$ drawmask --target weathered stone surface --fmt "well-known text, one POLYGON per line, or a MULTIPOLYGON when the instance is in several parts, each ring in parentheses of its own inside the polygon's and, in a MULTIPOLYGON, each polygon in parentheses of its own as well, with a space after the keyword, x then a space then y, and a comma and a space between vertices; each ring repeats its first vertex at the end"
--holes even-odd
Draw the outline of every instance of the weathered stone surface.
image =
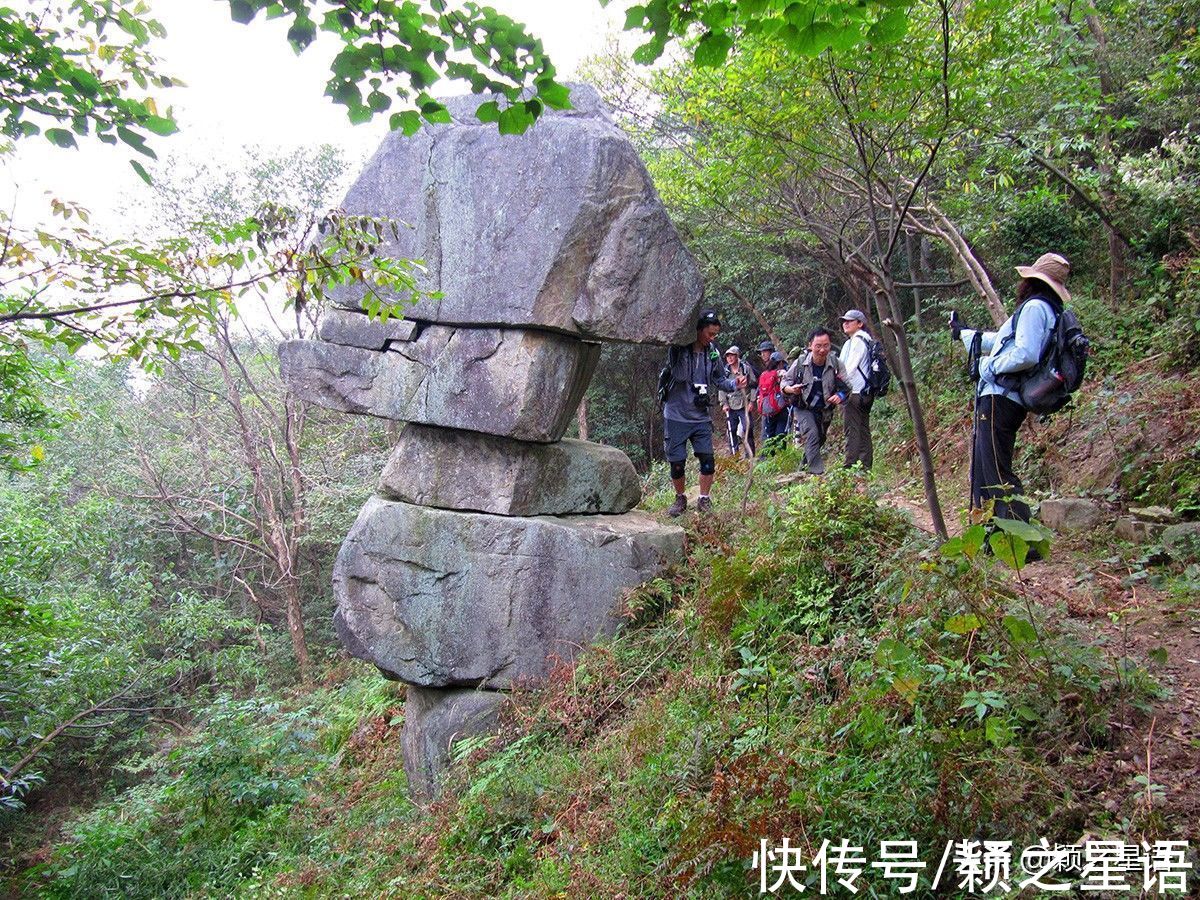
POLYGON ((1084 531, 1097 527, 1105 521, 1105 513, 1101 506, 1094 501, 1077 498, 1065 498, 1067 499, 1045 500, 1040 504, 1039 517, 1043 524, 1058 532, 1067 533, 1084 531))
POLYGON ((1158 523, 1143 521, 1132 516, 1122 516, 1116 520, 1114 531, 1117 537, 1132 543, 1143 544, 1153 542, 1161 533, 1164 526, 1158 523))
MULTIPOLYGON (((443 299, 423 301, 405 312, 414 319, 441 323, 544 327, 589 337, 638 342, 677 343, 691 340, 704 289, 699 271, 674 228, 633 145, 615 125, 592 87, 572 86, 573 112, 546 115, 524 135, 504 135, 474 118, 473 111, 487 96, 453 101, 454 124, 427 128, 412 138, 391 132, 342 202, 350 213, 388 217, 408 224, 383 252, 425 261, 422 289, 442 291, 443 299)), ((359 305, 362 287, 348 287, 337 297, 344 306, 359 305)))
POLYGON ((1200 522, 1185 522, 1168 527, 1162 532, 1161 541, 1164 549, 1177 561, 1186 562, 1200 560, 1200 522))
POLYGON ((572 439, 550 444, 536 444, 481 434, 410 424, 403 430, 380 481, 379 492, 390 498, 424 506, 516 516, 611 513, 624 513, 637 504, 641 496, 640 482, 629 458, 617 448, 572 439))
POLYGON ((495 725, 506 696, 502 693, 469 689, 431 689, 410 685, 407 690, 404 724, 401 737, 404 767, 407 774, 410 794, 415 799, 424 801, 435 799, 456 742, 491 730, 495 725))
POLYGON ((412 340, 417 330, 417 323, 410 319, 391 318, 384 322, 373 321, 365 312, 332 308, 323 313, 318 332, 320 339, 327 342, 373 350, 384 350, 391 341, 407 342, 412 340))
POLYGON ((505 688, 517 680, 543 678, 552 667, 551 654, 567 660, 600 635, 613 632, 620 623, 616 613, 625 590, 645 581, 683 553, 683 529, 658 524, 652 517, 634 512, 618 516, 538 517, 518 518, 439 510, 374 497, 365 505, 340 551, 334 567, 335 623, 343 644, 354 654, 410 683, 430 687, 461 686, 505 688))
POLYGON ((1178 523, 1181 517, 1172 510, 1162 506, 1149 506, 1147 507, 1131 507, 1128 511, 1130 515, 1140 520, 1168 525, 1178 523))
POLYGON ((599 345, 552 333, 509 329, 454 329, 442 326, 425 327, 414 341, 391 344, 388 353, 313 341, 290 341, 279 346, 281 373, 290 390, 307 401, 335 410, 506 436, 528 441, 545 442, 560 440, 589 382, 599 354, 599 345))

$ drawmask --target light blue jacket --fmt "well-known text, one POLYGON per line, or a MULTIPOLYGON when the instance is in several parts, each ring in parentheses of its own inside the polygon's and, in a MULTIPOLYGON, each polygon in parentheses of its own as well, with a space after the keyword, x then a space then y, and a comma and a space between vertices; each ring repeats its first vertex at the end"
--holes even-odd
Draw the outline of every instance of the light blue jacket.
MULTIPOLYGON (((1000 395, 1022 405, 1018 394, 996 384, 996 376, 1021 372, 1036 367, 1052 335, 1057 318, 1054 308, 1045 299, 1034 297, 1026 301, 1018 322, 1015 338, 1006 343, 1006 339, 1013 334, 1013 316, 1009 317, 997 332, 982 332, 981 352, 986 355, 980 360, 977 396, 1000 395)), ((969 350, 976 331, 963 328, 960 338, 969 350)))

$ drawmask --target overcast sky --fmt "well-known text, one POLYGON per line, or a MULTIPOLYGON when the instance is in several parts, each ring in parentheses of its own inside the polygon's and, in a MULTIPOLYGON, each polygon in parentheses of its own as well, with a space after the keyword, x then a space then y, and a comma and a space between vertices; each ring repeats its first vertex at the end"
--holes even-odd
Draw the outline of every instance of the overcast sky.
MULTIPOLYGON (((343 109, 323 96, 329 60, 337 48, 332 40, 319 40, 298 58, 287 45, 285 22, 259 20, 249 27, 230 22, 227 0, 152 0, 153 15, 164 23, 169 36, 155 45, 162 72, 182 79, 187 86, 158 92, 159 101, 172 105, 182 132, 168 138, 151 138, 161 158, 175 153, 196 158, 236 157, 236 148, 250 144, 284 148, 327 142, 345 147, 356 157, 365 157, 379 143, 387 121, 351 127, 343 109)), ((100 224, 112 226, 145 187, 127 164, 131 154, 125 146, 111 147, 92 141, 77 151, 56 149, 37 137, 20 142, 16 159, 7 165, 0 180, 0 193, 19 220, 42 219, 46 191, 89 207, 100 224)), ((524 23, 541 40, 562 76, 569 76, 584 58, 602 51, 607 35, 620 28, 624 4, 614 3, 604 10, 597 0, 488 0, 488 4, 524 23)), ((461 92, 464 88, 443 83, 436 92, 461 92)))

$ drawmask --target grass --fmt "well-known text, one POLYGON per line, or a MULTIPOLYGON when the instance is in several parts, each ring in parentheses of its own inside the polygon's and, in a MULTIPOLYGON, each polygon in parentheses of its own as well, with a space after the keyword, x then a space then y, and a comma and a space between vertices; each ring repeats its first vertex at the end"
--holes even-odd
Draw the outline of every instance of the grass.
POLYGON ((1066 771, 1111 741, 1110 721, 1119 698, 1146 701, 1156 686, 1141 670, 1118 673, 1053 610, 1029 609, 1006 591, 992 561, 967 552, 945 553, 840 472, 777 492, 770 468, 790 466, 786 455, 761 467, 744 517, 734 504, 692 527, 690 559, 632 594, 628 627, 556 671, 543 689, 515 694, 496 737, 463 745, 444 798, 423 814, 408 803, 399 755, 400 695, 366 668, 347 668, 338 683, 305 696, 216 704, 190 741, 150 762, 144 782, 74 822, 47 861, 27 872, 20 886, 50 896, 327 896, 349 893, 399 897, 660 896, 736 897, 758 889, 749 861, 761 838, 789 837, 815 847, 824 839, 877 847, 879 840, 915 839, 927 854, 951 837, 1072 841, 1100 814, 1074 793, 1066 771))

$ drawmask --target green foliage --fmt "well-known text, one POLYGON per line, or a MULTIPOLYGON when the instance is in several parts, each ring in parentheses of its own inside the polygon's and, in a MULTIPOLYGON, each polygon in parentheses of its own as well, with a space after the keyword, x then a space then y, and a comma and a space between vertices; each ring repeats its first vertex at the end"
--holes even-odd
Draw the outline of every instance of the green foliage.
POLYGON ((625 29, 643 32, 649 39, 632 53, 637 63, 648 64, 657 61, 672 40, 688 38, 701 28, 700 38, 693 45, 692 60, 698 68, 716 68, 724 63, 738 35, 763 37, 789 53, 815 58, 828 49, 850 50, 865 42, 878 46, 893 43, 903 37, 909 25, 907 12, 912 3, 788 2, 781 0, 730 0, 695 2, 676 0, 649 0, 644 4, 630 6, 626 14, 625 29))
POLYGON ((547 895, 587 882, 599 893, 631 888, 658 895, 665 877, 674 893, 720 897, 744 895, 750 852, 762 836, 799 834, 866 844, 905 837, 931 847, 968 831, 1002 839, 1074 840, 1092 815, 1071 798, 1053 758, 1085 765, 1088 746, 1106 744, 1114 703, 1143 703, 1158 691, 1151 678, 1126 659, 1117 666, 1073 632, 1056 609, 1030 607, 984 551, 984 529, 972 528, 937 552, 893 511, 860 492, 855 478, 838 473, 805 482, 775 499, 757 490, 749 519, 719 516, 693 546, 688 564, 637 591, 630 606, 640 614, 626 630, 560 669, 538 695, 518 692, 500 735, 459 743, 448 796, 419 818, 404 799, 394 730, 400 719, 394 688, 365 671, 339 688, 288 701, 215 699, 192 738, 146 764, 147 780, 70 826, 71 840, 29 878, 49 897, 110 891, 131 895, 377 892, 385 887, 407 897, 440 894, 453 871, 454 889, 473 896, 547 895))
POLYGON ((0 472, 18 472, 30 470, 44 458, 45 451, 43 445, 53 428, 60 420, 62 413, 46 403, 42 393, 44 383, 62 375, 62 363, 52 357, 21 352, 3 352, 4 343, 0 341, 0 472))
POLYGON ((272 847, 290 832, 292 809, 306 798, 306 784, 327 761, 314 742, 320 723, 311 708, 284 710, 271 701, 217 698, 202 721, 202 739, 187 742, 159 761, 154 779, 125 793, 125 802, 102 806, 74 826, 70 845, 44 872, 50 881, 47 896, 120 895, 152 897, 184 896, 202 885, 223 893, 272 857, 272 847))
POLYGON ((570 109, 569 90, 556 81, 556 70, 544 52, 541 41, 529 35, 523 25, 487 6, 432 0, 428 3, 392 2, 350 4, 328 0, 304 0, 283 4, 270 0, 229 0, 232 20, 248 24, 264 11, 268 18, 287 17, 291 22, 286 36, 296 53, 304 52, 320 31, 334 35, 343 45, 332 62, 325 95, 346 108, 349 120, 357 124, 388 113, 390 127, 412 136, 424 122, 438 124, 450 121, 449 109, 429 93, 443 76, 468 83, 474 94, 492 92, 503 98, 503 109, 495 101, 482 105, 476 114, 481 122, 497 123, 501 133, 523 134, 546 109, 570 109))
POLYGON ((1073 261, 1073 268, 1080 269, 1090 250, 1088 235, 1096 229, 1097 224, 1094 220, 1081 223, 1079 214, 1070 207, 1066 197, 1044 188, 1023 193, 1015 193, 1004 203, 1006 215, 999 224, 998 238, 1007 252, 1004 261, 1011 266, 1024 265, 1046 252, 1056 252, 1073 261))
MULTIPOLYGON (((242 526, 254 513, 254 494, 240 433, 224 396, 221 374, 208 357, 186 354, 170 368, 182 376, 158 380, 151 391, 131 390, 126 365, 68 364, 48 400, 69 413, 37 470, 0 488, 0 685, 0 775, 13 776, 12 767, 32 752, 19 777, 37 779, 52 791, 65 790, 63 772, 99 779, 123 754, 143 754, 154 741, 183 727, 211 693, 290 683, 296 677, 281 603, 258 554, 246 553, 244 544, 221 544, 213 535, 244 541, 255 536, 242 526), (38 743, 60 725, 127 688, 129 692, 94 710, 47 744, 38 743), (173 505, 152 502, 164 487, 173 492, 173 505)), ((337 651, 330 625, 328 572, 336 546, 325 537, 345 532, 372 485, 387 452, 381 426, 309 422, 298 447, 304 478, 322 484, 309 503, 313 537, 301 544, 296 576, 315 624, 308 638, 318 660, 337 651)), ((251 421, 270 423, 283 389, 271 380, 275 357, 247 343, 236 347, 253 391, 234 373, 247 398, 244 410, 251 421)), ((5 801, 26 801, 33 783, 0 792, 5 801)))
MULTIPOLYGON (((96 496, 67 505, 63 494, 69 487, 61 481, 40 491, 21 485, 0 490, 0 597, 0 754, 0 776, 48 781, 50 771, 99 763, 111 754, 139 749, 155 729, 155 718, 180 714, 180 681, 218 673, 231 683, 254 678, 254 666, 243 656, 252 626, 213 601, 187 590, 165 572, 152 577, 145 561, 121 553, 125 524, 116 503, 96 496), (68 722, 74 722, 47 746, 43 739, 68 722)), ((8 786, 0 796, 0 802, 18 809, 24 791, 8 786)), ((192 688, 193 699, 204 693, 192 688)), ((136 541, 123 549, 135 550, 136 541)))
POLYGON ((0 46, 4 47, 5 63, 0 69, 0 133, 14 139, 42 135, 58 148, 76 147, 76 137, 92 136, 107 144, 120 141, 138 153, 152 158, 154 154, 147 144, 147 132, 164 137, 178 130, 169 109, 161 112, 152 96, 137 96, 151 87, 169 88, 176 82, 159 72, 149 47, 152 39, 165 35, 160 23, 149 16, 149 8, 140 0, 79 0, 70 4, 23 10, 0 8, 0 46))

